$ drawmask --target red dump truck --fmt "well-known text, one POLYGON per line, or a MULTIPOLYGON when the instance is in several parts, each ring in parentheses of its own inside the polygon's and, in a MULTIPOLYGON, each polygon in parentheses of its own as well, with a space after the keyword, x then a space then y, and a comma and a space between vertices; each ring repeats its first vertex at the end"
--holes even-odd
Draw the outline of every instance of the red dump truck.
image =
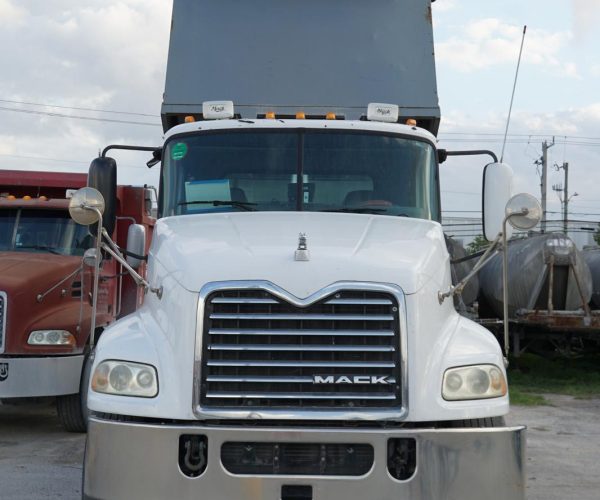
MULTIPOLYGON (((85 395, 87 384, 85 367, 89 352, 92 320, 91 294, 93 281, 93 268, 84 264, 84 253, 94 246, 94 238, 87 229, 74 223, 70 218, 68 209, 70 194, 87 183, 87 174, 0 170, 0 400, 4 403, 16 402, 26 398, 56 397, 58 415, 67 430, 77 432, 86 431, 85 395)), ((133 281, 113 259, 105 258, 101 270, 94 337, 100 336, 103 328, 116 319, 132 312, 142 303, 143 296, 133 281)), ((144 187, 117 186, 116 224, 111 233, 118 245, 125 247, 131 225, 144 226, 145 239, 149 242, 155 219, 152 215, 152 190, 144 187)), ((141 262, 141 273, 145 265, 141 262)))

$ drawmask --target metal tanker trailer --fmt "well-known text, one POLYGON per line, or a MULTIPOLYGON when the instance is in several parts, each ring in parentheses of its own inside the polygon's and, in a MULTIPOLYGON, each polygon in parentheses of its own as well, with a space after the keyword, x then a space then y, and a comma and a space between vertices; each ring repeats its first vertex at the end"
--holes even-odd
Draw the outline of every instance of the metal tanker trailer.
POLYGON ((596 246, 592 247, 584 248, 582 255, 590 269, 592 278, 592 293, 590 305, 591 305, 592 309, 596 310, 600 309, 600 247, 596 246))
MULTIPOLYGON (((597 330, 600 326, 600 316, 594 314, 590 311, 589 304, 592 294, 592 274, 584 258, 571 239, 560 233, 533 236, 509 242, 508 249, 509 272, 508 276, 509 290, 508 311, 514 335, 532 330, 538 332, 549 331, 569 333, 597 330)), ((480 317, 485 318, 501 318, 503 309, 502 294, 502 255, 496 255, 493 259, 480 273, 480 317)))
MULTIPOLYGON (((450 237, 446 237, 446 243, 451 260, 451 267, 452 281, 455 286, 472 271, 476 258, 467 259, 467 253, 463 245, 458 241, 450 237)), ((472 305, 477 300, 480 286, 478 276, 474 275, 467 283, 462 293, 455 296, 455 305, 459 312, 463 312, 467 307, 472 305)))

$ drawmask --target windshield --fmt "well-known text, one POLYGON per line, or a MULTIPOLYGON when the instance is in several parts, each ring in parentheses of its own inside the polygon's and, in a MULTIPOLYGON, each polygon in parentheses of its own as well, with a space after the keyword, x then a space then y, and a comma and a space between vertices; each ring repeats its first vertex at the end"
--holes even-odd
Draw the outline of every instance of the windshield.
POLYGON ((206 133, 175 138, 169 142, 163 157, 161 216, 232 211, 311 211, 368 213, 439 220, 439 208, 434 147, 428 142, 380 133, 328 130, 283 130, 264 129, 250 131, 206 133))
POLYGON ((82 256, 85 250, 93 246, 93 239, 89 234, 86 227, 78 225, 71 220, 67 211, 55 210, 15 209, 0 210, 0 251, 35 252, 65 255, 82 256))

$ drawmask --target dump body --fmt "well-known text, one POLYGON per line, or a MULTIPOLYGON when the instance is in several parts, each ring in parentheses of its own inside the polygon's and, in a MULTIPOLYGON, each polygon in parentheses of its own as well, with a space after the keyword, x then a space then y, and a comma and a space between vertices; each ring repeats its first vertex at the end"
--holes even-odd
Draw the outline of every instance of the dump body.
POLYGON ((416 118, 420 126, 437 134, 440 118, 435 69, 431 7, 431 0, 342 0, 319 2, 258 0, 243 2, 232 0, 174 0, 166 84, 162 113, 165 130, 181 122, 187 114, 201 118, 203 101, 234 100, 237 112, 244 118, 256 118, 268 112, 293 116, 300 111, 309 116, 325 116, 329 111, 353 121, 364 116, 366 103, 382 102, 400 105, 402 118, 416 118))

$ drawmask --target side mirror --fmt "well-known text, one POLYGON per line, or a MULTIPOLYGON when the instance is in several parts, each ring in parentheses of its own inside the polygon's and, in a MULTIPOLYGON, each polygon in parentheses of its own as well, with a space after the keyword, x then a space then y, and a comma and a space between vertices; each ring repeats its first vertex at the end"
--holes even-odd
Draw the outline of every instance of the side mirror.
POLYGON ((97 223, 100 217, 105 211, 105 201, 103 195, 96 189, 89 187, 84 187, 75 192, 71 198, 69 204, 69 212, 72 219, 78 224, 88 226, 97 223))
POLYGON ((508 202, 505 209, 505 216, 509 224, 516 229, 526 231, 534 228, 542 220, 542 209, 540 204, 534 196, 526 193, 514 195, 508 202))
MULTIPOLYGON (((482 208, 483 232, 485 239, 491 242, 494 241, 499 233, 502 232, 506 206, 512 195, 513 170, 507 165, 502 163, 491 163, 485 167, 483 177, 483 199, 482 208)), ((512 237, 512 229, 509 228, 507 238, 512 237)))
POLYGON ((128 254, 133 254, 141 256, 145 255, 146 244, 146 230, 144 226, 139 224, 133 224, 128 227, 127 248, 128 255, 126 258, 127 262, 132 268, 137 270, 141 265, 143 261, 128 254))
MULTIPOLYGON (((105 207, 103 219, 103 227, 109 235, 112 235, 116 224, 117 198, 117 165, 114 159, 106 157, 99 157, 92 161, 89 169, 88 178, 88 186, 96 189, 101 193, 105 201, 105 207)), ((90 228, 90 232, 94 235, 97 231, 96 228, 90 228)))

